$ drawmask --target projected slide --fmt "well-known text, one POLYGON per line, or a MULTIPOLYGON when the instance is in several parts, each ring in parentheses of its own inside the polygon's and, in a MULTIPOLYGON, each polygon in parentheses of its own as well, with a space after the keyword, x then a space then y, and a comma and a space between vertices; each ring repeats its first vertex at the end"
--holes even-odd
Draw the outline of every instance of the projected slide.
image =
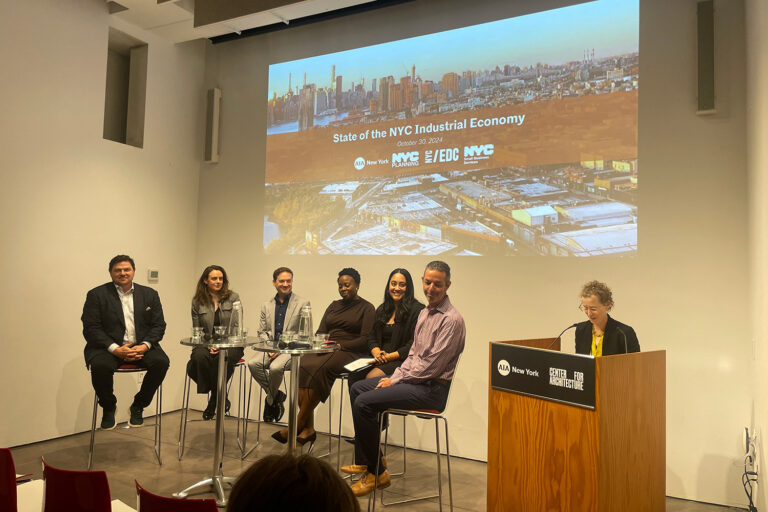
POLYGON ((411 255, 541 255, 574 256, 631 255, 637 251, 637 208, 638 0, 601 0, 584 4, 270 66, 267 112, 264 249, 271 254, 411 255))

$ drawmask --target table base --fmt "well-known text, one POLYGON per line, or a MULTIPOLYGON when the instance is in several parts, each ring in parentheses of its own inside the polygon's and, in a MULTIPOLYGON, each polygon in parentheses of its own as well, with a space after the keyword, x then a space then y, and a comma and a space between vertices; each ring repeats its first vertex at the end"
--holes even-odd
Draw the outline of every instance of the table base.
POLYGON ((196 494, 210 491, 217 495, 216 502, 219 507, 225 507, 228 501, 224 489, 225 484, 232 486, 236 479, 235 477, 216 476, 208 478, 196 483, 181 491, 173 494, 174 497, 185 498, 192 494, 196 494))

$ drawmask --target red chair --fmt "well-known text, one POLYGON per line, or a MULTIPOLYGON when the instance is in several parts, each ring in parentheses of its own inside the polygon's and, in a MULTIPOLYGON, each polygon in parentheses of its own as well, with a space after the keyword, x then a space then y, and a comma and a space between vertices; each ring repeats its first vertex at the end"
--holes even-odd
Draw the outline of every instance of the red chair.
POLYGON ((55 468, 47 464, 43 457, 42 461, 43 467, 44 491, 42 512, 111 512, 111 499, 109 486, 106 473, 102 471, 74 471, 55 468))
POLYGON ((218 512, 217 504, 215 499, 185 499, 159 496, 152 493, 143 488, 136 480, 135 482, 137 493, 137 511, 142 512, 218 512))
POLYGON ((17 511, 17 499, 15 466, 10 449, 2 448, 0 451, 0 510, 5 511, 17 511))

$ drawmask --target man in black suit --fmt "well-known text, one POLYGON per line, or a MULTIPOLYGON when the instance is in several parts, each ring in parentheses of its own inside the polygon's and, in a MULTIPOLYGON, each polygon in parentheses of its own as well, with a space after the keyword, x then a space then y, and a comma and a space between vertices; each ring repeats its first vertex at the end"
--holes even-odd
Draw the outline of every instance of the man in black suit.
POLYGON ((86 366, 90 367, 93 386, 103 411, 101 427, 107 430, 115 428, 115 412, 117 400, 113 393, 113 374, 120 364, 130 364, 147 368, 147 372, 130 408, 130 426, 139 426, 143 424, 143 409, 149 405, 155 392, 162 382, 169 366, 169 359, 160 346, 166 326, 158 293, 154 289, 133 283, 135 268, 134 260, 126 255, 117 255, 109 262, 109 270, 112 281, 88 291, 82 314, 83 334, 87 344, 84 350, 86 366))

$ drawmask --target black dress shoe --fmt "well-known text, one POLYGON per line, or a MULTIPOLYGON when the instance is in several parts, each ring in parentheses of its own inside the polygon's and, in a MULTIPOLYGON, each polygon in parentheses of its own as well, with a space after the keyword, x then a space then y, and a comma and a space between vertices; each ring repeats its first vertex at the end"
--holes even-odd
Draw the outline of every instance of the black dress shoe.
POLYGON ((280 421, 284 414, 285 410, 285 409, 284 405, 282 401, 276 401, 273 405, 273 411, 274 421, 276 422, 280 421))
POLYGON ((277 431, 273 433, 271 437, 282 444, 286 444, 288 440, 287 441, 287 437, 284 437, 281 433, 281 431, 277 431))
POLYGON ((284 401, 286 400, 287 395, 280 390, 279 389, 276 393, 271 405, 267 404, 265 408, 269 407, 270 415, 273 422, 279 422, 283 416, 285 411, 284 401))
POLYGON ((207 406, 203 412, 203 420, 210 420, 215 417, 216 405, 216 400, 212 397, 209 401, 207 406))
POLYGON ((275 421, 273 404, 268 404, 270 403, 265 402, 264 406, 263 415, 263 419, 265 422, 272 423, 275 421))

